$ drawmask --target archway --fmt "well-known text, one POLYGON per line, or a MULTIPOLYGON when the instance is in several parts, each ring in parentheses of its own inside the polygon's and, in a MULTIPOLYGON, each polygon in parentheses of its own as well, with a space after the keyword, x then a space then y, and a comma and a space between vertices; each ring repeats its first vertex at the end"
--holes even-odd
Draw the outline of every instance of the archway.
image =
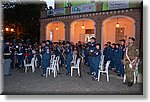
POLYGON ((65 26, 63 22, 57 21, 55 22, 51 22, 47 25, 46 32, 46 40, 53 40, 51 41, 56 42, 60 40, 65 40, 65 31, 64 26, 65 26))
POLYGON ((134 19, 130 18, 132 17, 122 16, 112 16, 114 17, 110 17, 104 20, 102 24, 102 36, 101 45, 103 50, 104 44, 106 44, 106 42, 118 43, 119 41, 119 40, 123 39, 127 40, 129 36, 135 37, 135 23, 134 19))
POLYGON ((87 19, 80 19, 73 21, 71 24, 71 34, 70 41, 76 43, 79 41, 83 42, 87 42, 91 39, 90 38, 94 36, 95 38, 95 22, 93 20, 87 19))

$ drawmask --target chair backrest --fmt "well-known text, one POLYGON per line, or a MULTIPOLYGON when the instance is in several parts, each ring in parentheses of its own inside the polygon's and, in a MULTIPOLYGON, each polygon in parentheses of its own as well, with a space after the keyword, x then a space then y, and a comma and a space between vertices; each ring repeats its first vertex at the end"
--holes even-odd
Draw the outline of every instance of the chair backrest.
POLYGON ((53 63, 53 60, 55 60, 55 55, 51 55, 51 58, 50 63, 53 63))
POLYGON ((26 61, 24 59, 24 65, 26 65, 26 61))
POLYGON ((51 65, 52 68, 56 68, 57 62, 57 60, 53 60, 53 63, 51 65))
POLYGON ((59 61, 60 57, 58 56, 57 55, 56 60, 59 61))
POLYGON ((79 67, 79 66, 81 59, 82 58, 78 58, 77 61, 76 65, 74 66, 78 67, 79 67))
POLYGON ((76 63, 76 61, 77 55, 74 54, 73 57, 72 61, 75 65, 76 63))
POLYGON ((32 58, 31 63, 32 64, 34 65, 35 59, 36 58, 32 58))
POLYGON ((109 65, 111 61, 107 61, 105 68, 106 71, 108 71, 109 65))
POLYGON ((104 55, 101 55, 101 59, 99 65, 100 69, 103 70, 104 62, 104 55))
POLYGON ((140 60, 139 58, 137 62, 136 61, 136 65, 135 68, 136 66, 135 70, 138 70, 138 67, 140 60))

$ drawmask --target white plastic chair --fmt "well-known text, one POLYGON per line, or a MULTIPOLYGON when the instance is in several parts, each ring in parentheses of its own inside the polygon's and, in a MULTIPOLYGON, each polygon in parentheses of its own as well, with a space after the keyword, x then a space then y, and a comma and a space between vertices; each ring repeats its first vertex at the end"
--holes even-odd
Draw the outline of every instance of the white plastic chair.
POLYGON ((103 69, 104 65, 104 55, 102 55, 101 58, 100 65, 99 63, 99 67, 102 71, 104 68, 103 69))
POLYGON ((60 57, 58 55, 56 58, 57 63, 56 61, 56 68, 59 73, 59 61, 60 57))
POLYGON ((51 64, 52 64, 55 59, 55 56, 57 55, 51 55, 50 65, 51 64))
POLYGON ((34 67, 35 59, 36 58, 32 58, 30 65, 29 63, 28 65, 24 59, 25 72, 26 74, 28 69, 30 67, 32 67, 32 72, 36 71, 35 70, 35 65, 34 67))
POLYGON ((76 56, 74 53, 73 58, 71 62, 71 64, 76 65, 76 61, 77 55, 76 56))
POLYGON ((56 68, 57 60, 53 60, 53 61, 52 65, 51 63, 49 68, 48 66, 46 72, 46 76, 47 78, 49 74, 50 76, 50 71, 52 70, 55 78, 57 76, 57 72, 56 68))
MULTIPOLYGON (((137 81, 138 71, 138 67, 140 60, 139 58, 138 60, 135 67, 134 76, 134 85, 137 81)), ((124 73, 124 77, 123 81, 125 84, 126 78, 126 73, 124 73)), ((125 67, 124 66, 124 68, 125 68, 125 67)))
POLYGON ((77 63, 75 65, 71 66, 71 77, 73 73, 73 69, 77 69, 78 71, 78 75, 80 75, 80 71, 79 67, 81 59, 82 58, 78 58, 77 63))
POLYGON ((100 69, 99 68, 98 75, 98 82, 100 79, 101 73, 106 73, 107 75, 107 81, 109 81, 109 69, 108 69, 111 61, 107 61, 105 68, 105 70, 104 71, 100 69))

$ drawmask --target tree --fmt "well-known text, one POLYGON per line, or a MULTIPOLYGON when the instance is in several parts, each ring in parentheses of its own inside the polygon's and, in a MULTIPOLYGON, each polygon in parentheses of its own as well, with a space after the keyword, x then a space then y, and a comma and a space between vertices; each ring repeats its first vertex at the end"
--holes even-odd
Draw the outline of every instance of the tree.
POLYGON ((29 3, 13 2, 2 2, 3 4, 2 8, 3 6, 4 20, 4 25, 6 25, 10 23, 13 24, 17 24, 18 22, 21 26, 23 30, 23 33, 31 34, 31 41, 34 42, 39 41, 40 37, 40 20, 39 22, 40 17, 40 13, 43 7, 47 7, 46 2, 43 1, 39 3, 29 3))

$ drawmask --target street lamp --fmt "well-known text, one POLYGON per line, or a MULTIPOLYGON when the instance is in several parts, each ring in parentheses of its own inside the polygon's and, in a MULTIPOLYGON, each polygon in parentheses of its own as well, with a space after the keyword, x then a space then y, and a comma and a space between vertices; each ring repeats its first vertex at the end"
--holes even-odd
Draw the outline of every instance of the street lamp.
POLYGON ((11 32, 15 31, 13 30, 15 29, 11 28, 11 32))
POLYGON ((9 28, 5 28, 6 31, 9 31, 9 28))

